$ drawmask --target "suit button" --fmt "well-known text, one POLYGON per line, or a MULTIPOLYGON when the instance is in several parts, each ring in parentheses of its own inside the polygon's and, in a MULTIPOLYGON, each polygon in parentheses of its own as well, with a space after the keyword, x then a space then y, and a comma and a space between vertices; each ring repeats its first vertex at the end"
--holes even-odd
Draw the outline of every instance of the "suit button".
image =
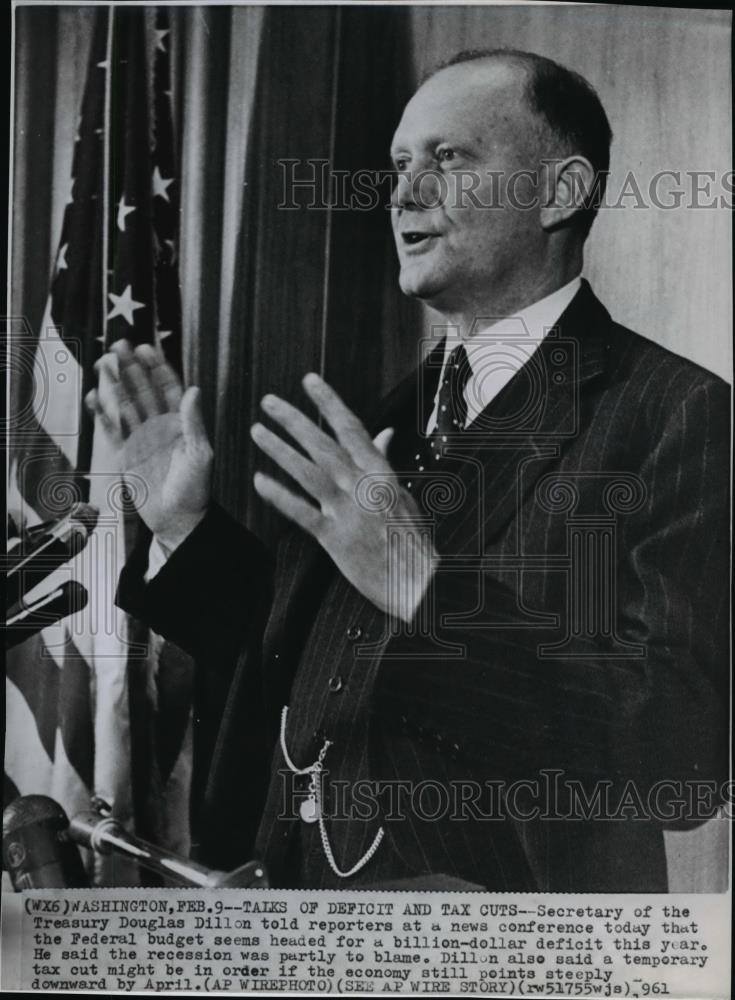
POLYGON ((329 679, 328 684, 329 691, 332 693, 337 693, 342 690, 343 685, 343 681, 341 675, 335 675, 329 679))
POLYGON ((346 635, 349 640, 354 642, 358 640, 362 637, 363 633, 362 628, 358 625, 352 625, 346 630, 346 635))

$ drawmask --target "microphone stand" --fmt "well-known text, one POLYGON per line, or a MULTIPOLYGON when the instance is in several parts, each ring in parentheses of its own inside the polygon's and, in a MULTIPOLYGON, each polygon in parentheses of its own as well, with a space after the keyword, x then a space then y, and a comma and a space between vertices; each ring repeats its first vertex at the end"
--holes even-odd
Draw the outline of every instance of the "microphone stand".
POLYGON ((69 826, 69 834, 72 840, 100 854, 116 853, 135 861, 147 869, 173 880, 183 886, 196 886, 204 888, 267 888, 269 884, 265 869, 261 862, 251 861, 231 872, 209 869, 193 861, 183 858, 129 834, 116 819, 110 815, 109 808, 98 800, 97 807, 84 811, 73 817, 69 826))
POLYGON ((73 614, 84 609, 88 601, 88 592, 78 581, 66 581, 54 590, 40 597, 31 603, 27 603, 24 598, 7 608, 5 619, 2 625, 6 649, 10 649, 32 637, 44 629, 73 614))

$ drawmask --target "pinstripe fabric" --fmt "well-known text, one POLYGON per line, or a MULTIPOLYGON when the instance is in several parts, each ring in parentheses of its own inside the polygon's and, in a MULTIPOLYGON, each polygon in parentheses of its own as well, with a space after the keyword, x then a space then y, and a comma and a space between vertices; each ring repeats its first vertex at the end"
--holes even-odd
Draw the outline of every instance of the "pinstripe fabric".
MULTIPOLYGON (((425 634, 398 631, 333 570, 330 561, 312 540, 290 532, 280 549, 272 577, 245 571, 264 558, 255 540, 215 508, 147 588, 141 585, 142 554, 122 573, 120 599, 165 634, 200 651, 200 687, 211 711, 225 712, 213 752, 205 801, 211 836, 202 843, 209 862, 232 866, 257 848, 278 884, 330 887, 441 873, 496 890, 665 891, 667 886, 661 823, 633 818, 558 820, 569 806, 567 787, 548 772, 573 780, 589 796, 603 779, 618 793, 631 783, 643 800, 658 780, 722 779, 726 772, 728 477, 729 390, 718 378, 615 324, 585 284, 530 362, 417 483, 416 495, 433 524, 441 565, 420 612, 431 627, 425 634), (383 795, 378 817, 327 820, 337 863, 348 869, 363 855, 381 821, 387 836, 372 861, 347 883, 329 872, 314 825, 284 817, 283 760, 277 742, 278 713, 289 703, 288 752, 299 767, 313 762, 325 737, 333 741, 325 759, 327 806, 346 783, 347 803, 355 781, 426 783, 450 796, 472 780, 480 791, 455 817, 426 818, 407 808, 392 814, 383 795), (234 675, 210 654, 224 646, 242 648, 234 675), (544 794, 534 798, 533 784, 515 787, 513 816, 508 782, 538 782, 544 794), (450 489, 437 505, 436 484, 450 489), (595 579, 601 601, 590 602, 595 579), (242 602, 233 617, 233 593, 242 602)), ((390 457, 399 474, 416 479, 415 455, 433 393, 436 357, 389 398, 373 427, 396 426, 390 457)))

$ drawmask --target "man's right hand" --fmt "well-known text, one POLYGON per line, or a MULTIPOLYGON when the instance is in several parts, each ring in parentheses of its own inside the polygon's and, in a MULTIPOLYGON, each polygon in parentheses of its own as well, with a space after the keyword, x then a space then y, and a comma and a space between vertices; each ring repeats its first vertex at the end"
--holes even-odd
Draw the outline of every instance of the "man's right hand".
POLYGON ((118 341, 97 363, 99 388, 88 392, 85 401, 117 453, 121 473, 140 477, 146 488, 137 507, 141 517, 166 548, 173 549, 190 533, 203 518, 210 500, 212 451, 202 420, 199 388, 191 387, 184 392, 180 380, 160 352, 150 345, 141 345, 133 351, 127 341, 118 341))

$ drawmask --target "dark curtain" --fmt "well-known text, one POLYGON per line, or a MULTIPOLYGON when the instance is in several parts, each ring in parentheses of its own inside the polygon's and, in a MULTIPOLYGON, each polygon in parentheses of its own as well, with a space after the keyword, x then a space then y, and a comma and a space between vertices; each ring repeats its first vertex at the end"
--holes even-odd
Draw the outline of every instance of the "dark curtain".
POLYGON ((226 362, 203 343, 198 363, 216 443, 216 493, 225 506, 261 534, 270 539, 279 527, 276 515, 264 508, 251 491, 253 471, 265 464, 249 444, 248 429, 257 417, 259 400, 269 390, 303 403, 300 380, 309 369, 321 372, 362 416, 413 361, 416 339, 412 332, 413 311, 400 300, 387 205, 389 186, 380 184, 380 203, 367 210, 346 210, 353 191, 341 192, 326 179, 323 163, 336 172, 386 173, 390 139, 411 85, 399 68, 406 65, 405 13, 384 9, 303 7, 296 16, 292 8, 273 7, 264 11, 254 101, 245 162, 245 193, 236 245, 236 279, 230 309, 226 362), (286 190, 289 178, 306 179, 315 177, 314 189, 286 190))

